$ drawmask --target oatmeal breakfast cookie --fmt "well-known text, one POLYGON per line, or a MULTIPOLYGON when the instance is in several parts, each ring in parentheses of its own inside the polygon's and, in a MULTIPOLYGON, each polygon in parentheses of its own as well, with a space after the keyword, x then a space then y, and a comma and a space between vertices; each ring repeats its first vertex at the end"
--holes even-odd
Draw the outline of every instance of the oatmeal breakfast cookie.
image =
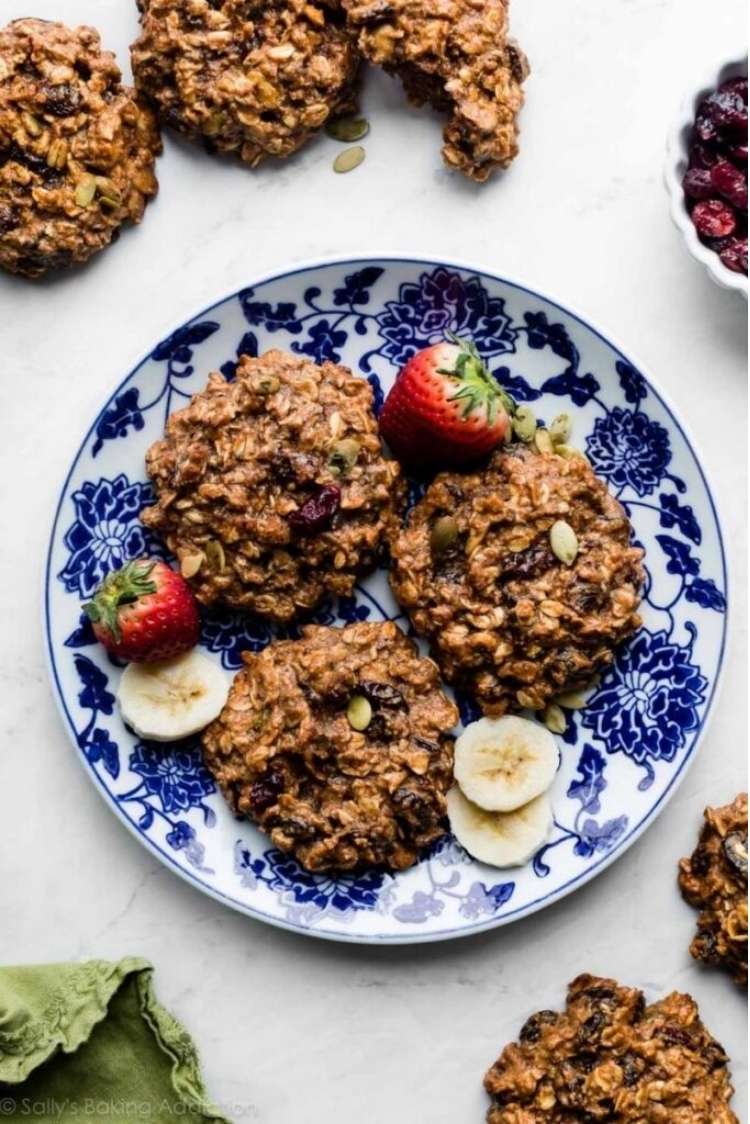
POLYGON ((102 50, 98 33, 90 27, 68 28, 62 24, 36 19, 18 19, 0 30, 0 267, 33 278, 49 270, 83 262, 116 238, 123 223, 141 221, 146 202, 158 191, 153 165, 162 145, 153 115, 122 82, 114 54, 102 50))
POLYGON ((375 866, 399 871, 415 863, 422 849, 441 837, 446 829, 446 793, 452 782, 453 739, 448 733, 458 720, 457 710, 441 691, 438 673, 433 661, 419 657, 415 645, 392 622, 362 622, 339 629, 317 626, 303 628, 300 640, 275 641, 258 654, 244 653, 245 667, 237 675, 222 715, 204 732, 204 759, 234 813, 251 817, 281 851, 292 854, 309 871, 351 871, 375 866))
POLYGON ((350 27, 357 32, 358 46, 367 59, 400 77, 409 99, 418 105, 428 103, 451 116, 444 130, 443 156, 446 163, 478 181, 485 181, 495 169, 507 167, 518 153, 517 116, 523 103, 522 84, 529 72, 526 56, 508 35, 508 0, 342 0, 350 27))
POLYGON ((683 896, 688 903, 701 911, 698 921, 698 931, 690 947, 692 956, 709 964, 717 965, 731 972, 736 982, 747 987, 748 931, 748 796, 742 792, 731 805, 705 809, 705 820, 698 845, 690 858, 681 859, 679 883, 683 896))
POLYGON ((493 1102, 487 1114, 488 1124, 628 1124, 739 1124, 729 1104, 733 1093, 724 1051, 701 1022, 697 1006, 691 996, 674 992, 648 1007, 640 990, 621 986, 613 980, 583 974, 570 984, 564 1013, 544 1010, 530 1017, 521 1030, 518 1043, 509 1044, 486 1075, 484 1085, 493 1102))
POLYGON ((432 482, 393 544, 391 582, 399 603, 406 609, 417 632, 428 637, 446 680, 471 692, 488 715, 527 708, 540 710, 559 693, 583 687, 612 660, 615 646, 641 626, 637 610, 642 582, 641 549, 629 546, 630 526, 625 513, 583 457, 536 453, 522 445, 496 451, 484 469, 468 473, 442 472, 432 482), (563 562, 555 553, 552 527, 564 521, 577 539, 577 554, 563 562))
POLYGON ((232 382, 215 372, 204 389, 168 419, 164 438, 150 448, 145 459, 158 502, 141 513, 143 522, 167 541, 201 604, 221 603, 284 622, 315 606, 324 594, 351 595, 357 577, 372 568, 397 521, 405 490, 398 463, 383 456, 368 381, 329 361, 318 366, 309 359, 273 350, 259 358, 241 357, 232 382))
POLYGON ((331 116, 355 108, 359 57, 336 0, 140 0, 142 31, 132 48, 132 65, 138 87, 155 105, 163 122, 194 139, 203 139, 210 149, 235 154, 253 167, 269 156, 284 157, 297 150, 331 116))

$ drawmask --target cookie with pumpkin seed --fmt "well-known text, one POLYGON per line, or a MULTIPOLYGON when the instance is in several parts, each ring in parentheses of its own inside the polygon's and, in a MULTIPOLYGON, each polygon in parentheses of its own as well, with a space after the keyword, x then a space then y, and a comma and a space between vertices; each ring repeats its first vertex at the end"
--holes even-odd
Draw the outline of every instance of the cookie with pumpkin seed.
POLYGON ((158 189, 153 166, 162 145, 154 115, 123 82, 113 53, 102 50, 98 33, 90 27, 69 28, 62 24, 36 19, 18 19, 0 31, 0 268, 29 277, 82 262, 115 240, 123 223, 140 221, 146 204, 158 189))
POLYGON ((395 595, 418 633, 428 638, 445 679, 473 695, 489 716, 525 709, 542 710, 559 694, 580 690, 612 662, 615 647, 641 626, 638 608, 644 578, 641 548, 631 545, 631 526, 624 510, 582 455, 547 452, 520 444, 503 447, 476 471, 440 473, 431 483, 392 546, 391 584, 395 595))
POLYGON ((394 623, 365 621, 338 628, 306 626, 298 639, 276 641, 258 653, 244 653, 244 668, 237 674, 223 712, 203 734, 204 760, 233 811, 254 821, 281 852, 293 854, 304 868, 313 872, 351 872, 373 868, 404 869, 447 831, 446 794, 452 782, 453 738, 449 732, 459 719, 456 707, 443 693, 437 668, 394 623))
POLYGON ((164 438, 150 447, 145 461, 158 501, 142 511, 142 521, 166 541, 200 602, 250 611, 283 623, 314 608, 324 595, 352 595, 357 578, 373 568, 398 522, 406 488, 397 462, 384 456, 373 410, 373 391, 368 381, 332 361, 318 365, 307 357, 271 350, 260 357, 242 356, 231 381, 216 371, 186 407, 168 417, 164 438))
POLYGON ((141 34, 131 48, 133 70, 138 88, 151 100, 164 123, 213 150, 233 154, 252 167, 269 157, 286 157, 301 147, 329 118, 354 109, 360 57, 335 0, 138 0, 141 16, 141 34))

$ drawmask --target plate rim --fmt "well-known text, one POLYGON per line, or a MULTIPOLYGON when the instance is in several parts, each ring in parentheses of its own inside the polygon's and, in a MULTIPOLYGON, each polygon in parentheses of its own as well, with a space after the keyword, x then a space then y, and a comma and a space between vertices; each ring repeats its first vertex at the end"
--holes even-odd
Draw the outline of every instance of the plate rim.
POLYGON ((50 585, 52 557, 64 499, 75 467, 105 408, 153 354, 153 345, 134 362, 117 385, 108 393, 83 436, 77 441, 64 478, 51 504, 53 514, 42 578, 43 585, 41 610, 46 664, 56 708, 81 768, 94 782, 100 797, 136 840, 160 862, 173 870, 184 882, 244 916, 296 934, 339 943, 370 946, 436 943, 470 937, 521 920, 555 904, 592 880, 633 847, 669 804, 685 779, 698 754, 724 680, 727 642, 732 611, 732 571, 725 547, 725 526, 709 470, 702 463, 690 427, 676 410, 671 397, 631 351, 620 346, 618 339, 581 313, 543 290, 514 276, 499 273, 478 261, 473 263, 451 256, 442 257, 407 251, 359 252, 350 255, 332 254, 290 263, 289 267, 267 271, 238 288, 230 290, 172 326, 167 326, 160 339, 232 300, 245 290, 293 277, 304 272, 336 266, 360 266, 365 263, 410 264, 421 266, 441 266, 484 276, 553 305, 631 363, 644 377, 688 446, 706 492, 717 529, 726 602, 717 669, 703 715, 690 751, 683 759, 664 792, 620 845, 599 859, 584 871, 530 904, 464 928, 399 934, 351 933, 321 929, 277 917, 228 896, 189 870, 135 827, 97 773, 87 768, 75 740, 75 731, 58 676, 50 626, 50 585))

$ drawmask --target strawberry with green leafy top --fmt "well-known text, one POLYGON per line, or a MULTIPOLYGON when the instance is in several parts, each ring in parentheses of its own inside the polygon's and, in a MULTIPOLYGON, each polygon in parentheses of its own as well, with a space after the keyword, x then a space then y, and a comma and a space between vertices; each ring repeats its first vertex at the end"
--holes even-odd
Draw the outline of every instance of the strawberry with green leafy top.
POLYGON ((200 623, 198 608, 194 595, 183 578, 162 561, 142 558, 126 563, 122 568, 107 575, 83 610, 91 620, 95 636, 111 654, 121 659, 134 662, 151 663, 169 659, 187 651, 197 645, 200 623))
POLYGON ((486 455, 509 437, 515 404, 487 369, 473 342, 454 337, 420 351, 403 367, 386 399, 380 418, 381 434, 399 460, 412 467, 453 467, 471 463, 486 455))

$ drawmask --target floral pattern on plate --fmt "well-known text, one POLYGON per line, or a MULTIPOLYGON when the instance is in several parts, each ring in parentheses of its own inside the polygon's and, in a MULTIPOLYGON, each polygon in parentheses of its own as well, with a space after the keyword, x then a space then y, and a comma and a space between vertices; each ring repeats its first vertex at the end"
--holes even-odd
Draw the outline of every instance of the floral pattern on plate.
MULTIPOLYGON (((722 660, 726 621, 726 573, 720 529, 708 484, 678 420, 645 376, 594 328, 548 299, 500 278, 445 263, 386 259, 322 264, 268 279, 220 302, 158 343, 112 395, 89 430, 63 487, 51 538, 47 575, 46 614, 51 672, 63 716, 85 766, 115 811, 150 849, 190 881, 239 910, 267 921, 333 939, 379 942, 442 939, 477 931, 532 912, 580 885, 624 851, 663 806, 694 755, 714 692, 722 660), (474 861, 447 834, 418 865, 397 875, 374 872, 343 878, 308 874, 251 826, 234 820, 201 761, 198 740, 165 747, 140 742, 123 725, 114 706, 119 666, 98 647, 80 606, 106 572, 139 553, 166 551, 139 525, 138 512, 151 496, 143 465, 147 446, 161 435, 166 417, 202 386, 211 369, 233 378, 238 355, 280 346, 320 361, 346 362, 373 386, 377 410, 400 365, 419 349, 442 338, 447 331, 472 335, 498 381, 547 421, 564 409, 575 416, 574 438, 627 509, 647 556, 642 630, 621 650, 582 710, 567 711, 560 771, 552 791, 556 827, 547 843, 525 868, 499 872, 474 861)), ((241 665, 241 655, 296 632, 238 613, 217 609, 203 614, 201 644, 230 674, 241 665)), ((389 591, 385 572, 364 579, 352 597, 323 601, 312 619, 333 626, 366 619, 393 619, 409 629, 389 591)), ((463 723, 478 715, 471 698, 457 698, 463 723)), ((410 481, 412 503, 422 487, 410 481)))

